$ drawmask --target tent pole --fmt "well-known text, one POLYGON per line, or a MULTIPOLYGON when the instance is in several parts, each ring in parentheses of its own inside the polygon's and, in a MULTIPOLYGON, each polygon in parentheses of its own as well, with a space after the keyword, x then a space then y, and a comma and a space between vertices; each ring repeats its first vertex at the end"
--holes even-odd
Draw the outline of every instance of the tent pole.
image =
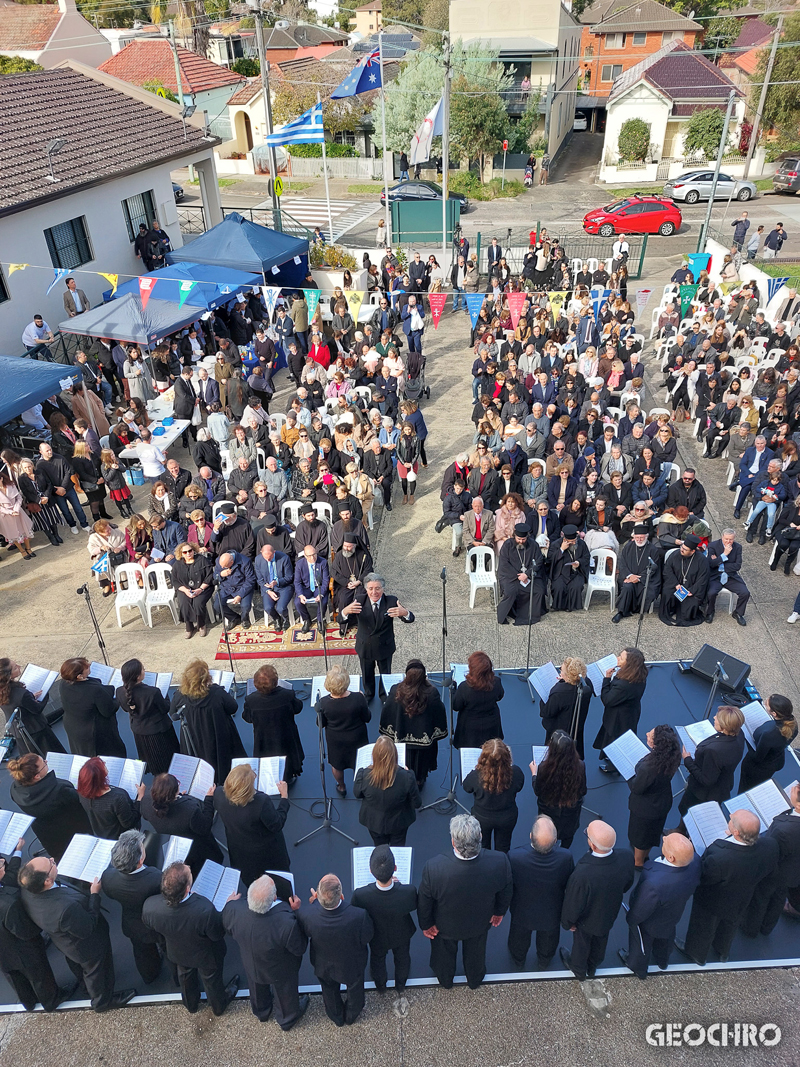
MULTIPOLYGON (((329 241, 333 245, 333 230, 331 208, 329 189, 329 182, 327 168, 326 148, 323 128, 322 152, 323 164, 323 172, 324 176, 326 197, 329 226, 329 241)), ((317 104, 321 104, 320 92, 317 90, 317 104)))

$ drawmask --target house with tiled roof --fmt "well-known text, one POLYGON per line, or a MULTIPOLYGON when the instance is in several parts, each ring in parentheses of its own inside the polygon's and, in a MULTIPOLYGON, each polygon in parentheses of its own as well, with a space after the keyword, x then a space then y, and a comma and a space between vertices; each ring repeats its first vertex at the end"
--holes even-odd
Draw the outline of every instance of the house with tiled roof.
POLYGON ((9 0, 0 0, 0 55, 21 57, 32 61, 47 69, 74 57, 87 66, 100 66, 111 54, 111 46, 104 36, 78 12, 74 0, 55 0, 47 3, 19 4, 9 0))
POLYGON ((382 17, 382 0, 369 0, 371 1, 355 8, 352 19, 355 23, 353 30, 363 38, 367 37, 383 28, 382 17))
POLYGON ((63 319, 63 282, 46 292, 56 270, 66 269, 73 274, 93 305, 100 302, 110 282, 100 274, 118 274, 121 281, 144 272, 143 263, 135 256, 134 243, 141 223, 150 227, 156 217, 176 248, 183 243, 170 172, 193 165, 198 175, 207 228, 223 220, 213 151, 219 140, 207 134, 200 116, 182 120, 178 105, 103 72, 71 60, 51 70, 0 76, 0 125, 3 149, 0 153, 0 336, 4 352, 21 351, 20 336, 36 310, 53 326, 63 319), (11 274, 8 263, 26 265, 11 274))
POLYGON ((774 31, 774 27, 754 16, 743 21, 740 33, 728 50, 719 57, 718 63, 735 84, 749 96, 752 92, 751 79, 757 68, 762 51, 771 44, 774 31))
MULTIPOLYGON (((615 80, 608 100, 604 147, 599 176, 603 181, 655 181, 677 176, 688 164, 683 148, 686 123, 696 110, 712 107, 725 111, 731 90, 736 93, 736 101, 730 129, 732 144, 735 140, 735 132, 744 117, 745 103, 744 96, 722 70, 697 51, 690 49, 682 42, 671 42, 654 54, 619 75, 615 80), (648 161, 632 166, 619 161, 618 141, 621 127, 630 118, 643 119, 650 126, 650 150, 648 161)), ((741 163, 733 162, 725 169, 734 174, 741 173, 741 163)))

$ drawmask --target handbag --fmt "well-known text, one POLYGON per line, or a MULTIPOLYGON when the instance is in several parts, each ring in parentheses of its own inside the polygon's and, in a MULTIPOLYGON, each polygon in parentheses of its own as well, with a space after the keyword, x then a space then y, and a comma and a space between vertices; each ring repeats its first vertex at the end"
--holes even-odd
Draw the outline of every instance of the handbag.
POLYGON ((39 514, 43 510, 41 504, 30 502, 26 502, 25 507, 26 511, 30 514, 39 514))
POLYGON ((678 405, 675 411, 674 416, 674 423, 680 423, 686 421, 687 417, 686 409, 682 405, 678 405))
POLYGON ((415 483, 417 479, 417 475, 413 469, 414 468, 408 468, 407 471, 406 478, 409 483, 415 483))
POLYGON ((119 551, 115 551, 110 548, 107 553, 109 565, 113 568, 120 566, 128 561, 128 552, 124 549, 119 551))

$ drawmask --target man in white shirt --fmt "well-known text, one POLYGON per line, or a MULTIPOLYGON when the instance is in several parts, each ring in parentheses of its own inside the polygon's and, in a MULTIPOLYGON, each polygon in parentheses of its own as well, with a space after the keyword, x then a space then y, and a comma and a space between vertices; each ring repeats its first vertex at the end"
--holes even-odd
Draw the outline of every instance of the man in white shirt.
POLYGON ((25 425, 36 429, 43 430, 48 429, 48 425, 42 415, 42 404, 36 404, 21 413, 21 420, 25 425))
POLYGON ((137 446, 137 455, 142 466, 144 476, 146 480, 154 482, 159 479, 164 472, 166 456, 159 448, 152 443, 152 433, 147 429, 141 429, 141 441, 137 446))
POLYGON ((37 359, 42 352, 48 357, 52 358, 52 354, 45 342, 50 342, 55 339, 49 326, 38 312, 33 318, 32 322, 27 325, 22 334, 22 342, 31 356, 37 359))
POLYGON ((626 263, 629 255, 629 243, 627 242, 625 234, 620 234, 612 249, 612 271, 618 270, 620 265, 626 263))

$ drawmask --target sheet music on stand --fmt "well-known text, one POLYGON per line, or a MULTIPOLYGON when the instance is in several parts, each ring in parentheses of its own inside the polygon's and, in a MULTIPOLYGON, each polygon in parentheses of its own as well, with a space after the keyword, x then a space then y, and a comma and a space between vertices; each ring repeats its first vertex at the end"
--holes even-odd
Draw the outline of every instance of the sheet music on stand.
POLYGON ((214 669, 209 672, 212 683, 220 685, 226 692, 230 692, 235 680, 234 672, 228 671, 223 671, 219 669, 214 669))
POLYGON ((11 855, 16 849, 18 840, 23 837, 33 822, 35 817, 19 813, 0 809, 0 853, 4 855, 11 855))
POLYGON ((194 756, 176 753, 172 758, 168 772, 178 779, 180 792, 185 792, 199 799, 203 800, 210 787, 214 784, 214 768, 205 761, 194 756))
POLYGON ((549 661, 529 674, 528 680, 529 688, 531 688, 531 699, 535 702, 536 698, 533 693, 534 689, 542 701, 546 703, 553 687, 559 679, 559 672, 552 662, 553 661, 549 661))
POLYGON ((624 734, 611 743, 605 745, 605 751, 612 764, 627 781, 634 777, 636 765, 650 751, 632 730, 627 730, 624 734))
POLYGON ((533 745, 532 748, 532 754, 533 760, 537 765, 537 767, 543 762, 546 757, 548 750, 548 745, 541 746, 533 745))
POLYGON ((293 873, 286 871, 278 871, 266 870, 264 873, 272 878, 275 884, 277 893, 277 899, 288 903, 290 897, 296 895, 295 890, 295 883, 293 873))
POLYGON ((466 680, 466 678, 468 671, 468 664, 455 664, 451 663, 450 668, 453 682, 456 687, 466 680))
POLYGON ((702 855, 707 847, 715 840, 728 837, 727 820, 718 802, 705 802, 689 809, 684 816, 684 823, 698 855, 702 855))
POLYGON ((745 717, 745 723, 743 727, 743 732, 747 741, 751 748, 755 749, 756 744, 753 735, 758 728, 765 723, 774 721, 764 707, 760 701, 753 701, 740 709, 745 717))
MULTIPOLYGON (((354 771, 354 777, 362 767, 365 769, 370 767, 372 763, 372 754, 374 747, 374 743, 362 747, 357 750, 357 759, 354 771)), ((397 750, 398 765, 405 767, 406 753, 406 743, 394 743, 397 750)))
POLYGON ((141 783, 145 770, 145 761, 126 758, 101 756, 107 768, 109 784, 124 789, 132 799, 136 798, 137 788, 141 783))
POLYGON ((90 666, 89 677, 100 680, 102 684, 111 686, 115 671, 115 669, 108 665, 96 662, 92 662, 90 666))
POLYGON ((91 883, 95 878, 99 878, 110 864, 114 841, 82 834, 75 834, 58 864, 58 872, 61 876, 91 883))
POLYGON ((19 679, 31 694, 41 693, 37 699, 46 700, 52 686, 59 677, 59 672, 44 668, 29 662, 19 679))
POLYGON ((596 695, 600 694, 606 671, 617 666, 618 663, 616 654, 609 654, 601 659, 592 663, 587 666, 587 677, 592 683, 596 695))
POLYGON ((207 859, 193 884, 193 890, 211 901, 217 911, 222 911, 229 896, 238 891, 241 872, 233 868, 226 867, 207 859))
POLYGON ((163 849, 163 856, 162 871, 166 869, 171 863, 177 862, 184 863, 193 843, 192 839, 182 837, 175 835, 171 835, 163 849))
POLYGON ((760 832, 766 830, 776 816, 791 809, 792 805, 784 791, 770 778, 769 780, 725 802, 725 806, 730 814, 739 809, 745 809, 754 812, 758 817, 761 823, 760 832))
POLYGON ((286 756, 274 756, 258 758, 254 757, 234 758, 232 762, 232 767, 247 764, 251 767, 256 775, 256 789, 270 795, 279 795, 277 783, 284 779, 286 756))
POLYGON ((478 748, 464 747, 460 749, 461 773, 461 780, 464 781, 467 776, 476 766, 482 750, 478 748))
MULTIPOLYGON (((352 848, 353 876, 353 891, 376 880, 369 868, 370 859, 375 846, 366 846, 352 848)), ((412 846, 391 846, 391 850, 395 859, 396 869, 394 875, 403 884, 411 884, 412 868, 412 846)))
POLYGON ((702 720, 698 722, 691 723, 686 726, 677 726, 676 730, 684 746, 692 757, 694 757, 697 746, 705 739, 714 735, 716 731, 712 721, 708 720, 702 720))
POLYGON ((47 752, 46 761, 50 770, 54 771, 56 778, 69 781, 77 788, 79 771, 89 757, 67 753, 47 752))
MULTIPOLYGON (((312 681, 310 704, 310 708, 315 708, 317 703, 320 698, 329 695, 324 687, 325 676, 313 676, 312 681)), ((363 692, 361 676, 350 674, 350 679, 348 689, 351 692, 363 692)))
POLYGON ((166 700, 168 696, 169 691, 173 678, 173 672, 145 672, 143 680, 145 684, 158 688, 166 700))
POLYGON ((379 675, 383 684, 387 694, 388 694, 392 687, 401 683, 404 679, 405 675, 400 673, 394 674, 379 675))

